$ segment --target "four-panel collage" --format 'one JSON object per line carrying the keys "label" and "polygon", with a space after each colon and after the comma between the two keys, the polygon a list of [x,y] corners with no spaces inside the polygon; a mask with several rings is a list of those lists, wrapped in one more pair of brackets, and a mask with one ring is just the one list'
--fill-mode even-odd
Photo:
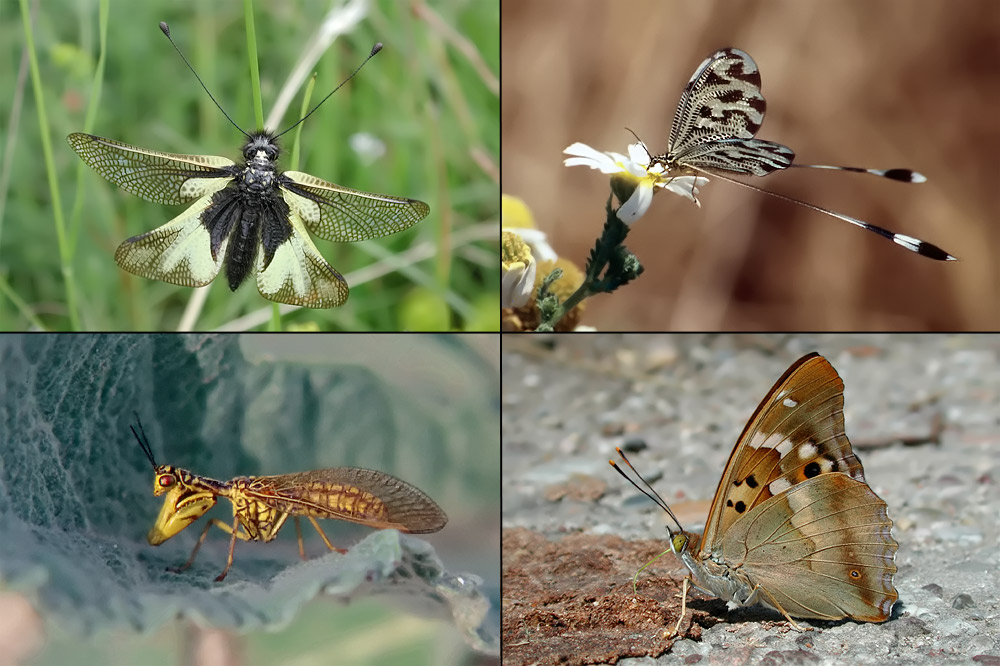
{"label": "four-panel collage", "polygon": [[1000,131],[990,111],[1000,100],[993,63],[1000,55],[1000,5],[990,0],[698,0],[0,0],[0,87],[0,313],[0,665],[558,666],[724,663],[773,664],[1000,663],[1000,333],[1000,193],[994,185]]}

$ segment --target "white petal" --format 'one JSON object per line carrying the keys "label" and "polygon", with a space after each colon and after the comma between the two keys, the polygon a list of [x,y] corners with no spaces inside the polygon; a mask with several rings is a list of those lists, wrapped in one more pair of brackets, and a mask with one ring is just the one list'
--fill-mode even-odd
{"label": "white petal", "polygon": [[647,179],[643,179],[626,202],[620,208],[617,213],[618,218],[628,226],[643,216],[648,209],[652,201],[653,191],[652,183]]}
{"label": "white petal", "polygon": [[530,261],[526,266],[523,262],[515,262],[512,266],[503,268],[501,287],[501,308],[507,308],[523,307],[528,302],[533,291],[537,267],[534,261]]}
{"label": "white petal", "polygon": [[630,144],[628,150],[630,159],[637,163],[648,167],[651,161],[651,156],[644,144],[640,143]]}
{"label": "white petal", "polygon": [[708,183],[708,179],[701,176],[679,176],[664,184],[663,187],[674,193],[688,198],[700,205],[697,196],[699,187]]}

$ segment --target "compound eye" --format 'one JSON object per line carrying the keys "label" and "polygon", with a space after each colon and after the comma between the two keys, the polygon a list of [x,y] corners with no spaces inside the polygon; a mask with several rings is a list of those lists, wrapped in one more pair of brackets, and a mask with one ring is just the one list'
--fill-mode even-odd
{"label": "compound eye", "polygon": [[174,485],[176,480],[174,476],[169,474],[165,474],[158,477],[158,482],[161,487],[166,488]]}

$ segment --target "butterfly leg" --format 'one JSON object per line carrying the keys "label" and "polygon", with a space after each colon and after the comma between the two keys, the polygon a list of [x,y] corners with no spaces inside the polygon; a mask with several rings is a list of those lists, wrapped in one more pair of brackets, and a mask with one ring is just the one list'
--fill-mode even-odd
{"label": "butterfly leg", "polygon": [[772,607],[781,612],[794,630],[800,632],[812,631],[813,629],[809,627],[804,628],[795,622],[777,601],[764,588],[757,586],[751,595],[751,598],[756,596],[760,592],[767,596]]}
{"label": "butterfly leg", "polygon": [[691,586],[691,580],[690,576],[686,576],[683,580],[681,598],[682,602],[682,606],[680,615],[671,634],[667,635],[670,637],[679,635],[679,628],[686,612],[686,600],[688,591]]}

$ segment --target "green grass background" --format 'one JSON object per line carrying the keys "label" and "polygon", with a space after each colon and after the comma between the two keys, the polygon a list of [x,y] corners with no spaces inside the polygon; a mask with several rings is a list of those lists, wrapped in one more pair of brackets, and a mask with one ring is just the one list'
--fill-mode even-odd
{"label": "green grass background", "polygon": [[[184,210],[148,202],[119,190],[85,165],[66,144],[67,133],[85,131],[156,150],[238,157],[243,137],[213,104],[158,29],[158,21],[168,21],[174,39],[228,114],[248,132],[255,126],[244,3],[237,1],[152,0],[108,2],[106,53],[100,93],[91,125],[86,121],[100,55],[100,0],[48,0],[36,4],[31,32],[43,99],[40,106],[26,59],[28,36],[22,14],[30,1],[0,0],[0,149],[0,329],[175,330],[195,290],[130,275],[117,266],[112,253],[125,238],[156,228]],[[350,33],[337,38],[315,66],[314,105],[361,62],[377,40],[386,48],[302,126],[299,169],[350,188],[417,198],[430,204],[432,214],[407,232],[358,244],[340,244],[314,239],[320,251],[351,283],[348,304],[332,310],[299,310],[281,317],[279,327],[330,330],[498,330],[499,276],[494,264],[499,201],[499,8],[496,0],[369,1],[366,16]],[[253,3],[264,117],[304,48],[328,11],[347,2],[291,1]],[[251,279],[234,294],[217,278],[193,328],[267,326],[238,318],[254,312],[271,316],[271,303],[260,297]],[[351,280],[350,272],[385,262],[420,244],[432,250],[429,258],[360,284]],[[387,153],[368,164],[349,145],[350,136],[363,131],[384,141]],[[301,90],[277,127],[282,130],[300,117]],[[281,168],[289,169],[295,130],[284,137]],[[52,161],[47,165],[44,133],[48,136]],[[58,234],[60,203],[65,234]]]}

